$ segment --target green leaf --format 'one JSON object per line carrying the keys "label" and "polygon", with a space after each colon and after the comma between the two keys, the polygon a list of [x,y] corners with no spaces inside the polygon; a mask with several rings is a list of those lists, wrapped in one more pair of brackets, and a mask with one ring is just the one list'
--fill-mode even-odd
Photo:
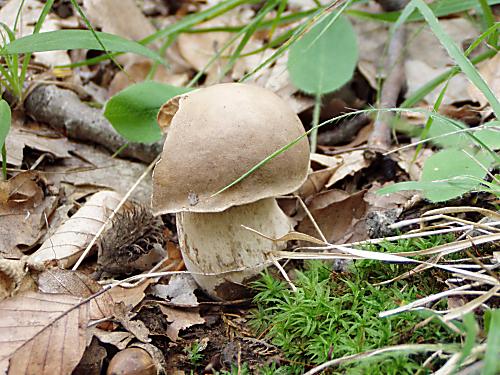
{"label": "green leaf", "polygon": [[[455,134],[448,134],[460,130],[457,126],[457,122],[453,123],[437,118],[433,120],[432,126],[429,129],[427,136],[429,138],[438,137],[440,138],[433,139],[431,142],[442,147],[459,148],[466,147],[471,144],[471,138],[464,132],[459,133]],[[467,126],[460,124],[463,130]]]}
{"label": "green leaf", "polygon": [[317,24],[301,38],[292,45],[289,52],[288,67],[292,83],[301,90],[310,94],[324,94],[335,90],[339,88],[351,79],[358,60],[358,49],[355,31],[348,20],[336,13],[332,13]]}
{"label": "green leaf", "polygon": [[[29,35],[11,42],[0,53],[2,55],[60,50],[83,49],[99,50],[104,51],[101,45],[96,39],[90,30],[56,30],[58,31],[47,32]],[[138,54],[150,58],[163,64],[165,63],[163,59],[153,51],[138,43],[115,35],[101,32],[95,32],[107,50],[114,52],[129,52]]]}
{"label": "green leaf", "polygon": [[5,100],[1,99],[0,100],[0,150],[3,146],[6,138],[10,129],[11,123],[11,110],[9,105]]}
{"label": "green leaf", "polygon": [[118,132],[129,141],[137,142],[150,143],[157,141],[161,139],[161,133],[157,123],[157,115],[160,107],[167,101],[173,97],[190,91],[192,89],[178,87],[151,81],[141,82],[128,87],[114,96],[106,103],[104,115]]}
{"label": "green leaf", "polygon": [[[480,165],[463,150],[447,149],[439,152],[428,158],[425,163],[420,181],[414,181],[399,183],[378,190],[378,194],[386,194],[404,190],[422,190],[425,197],[433,202],[439,202],[452,199],[472,190],[477,187],[486,174],[485,168],[489,167],[493,161],[492,157],[488,152],[481,151],[472,156],[482,165]],[[472,150],[467,152],[472,155]]]}
{"label": "green leaf", "polygon": [[[485,124],[486,129],[479,130],[474,133],[475,137],[484,143],[485,145],[493,150],[497,150],[500,149],[500,121],[492,121]],[[491,129],[487,128],[491,127]]]}
{"label": "green leaf", "polygon": [[500,309],[496,309],[491,311],[491,317],[489,325],[489,331],[487,339],[487,343],[486,352],[484,360],[484,366],[481,373],[483,375],[491,375],[498,374],[500,370],[500,362],[498,358],[500,351]]}

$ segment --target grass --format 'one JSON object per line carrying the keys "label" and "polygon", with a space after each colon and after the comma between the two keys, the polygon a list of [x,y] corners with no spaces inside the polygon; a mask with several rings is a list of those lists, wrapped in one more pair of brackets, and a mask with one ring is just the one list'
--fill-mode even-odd
{"label": "grass", "polygon": [[[328,263],[317,261],[306,262],[303,270],[298,272],[294,282],[298,290],[294,293],[287,288],[287,284],[266,273],[253,286],[259,292],[255,298],[257,306],[252,315],[251,324],[256,333],[263,336],[281,349],[286,360],[315,366],[331,359],[397,344],[454,343],[459,342],[459,335],[449,329],[437,319],[432,319],[426,324],[419,324],[429,315],[409,312],[386,318],[378,318],[379,313],[441,290],[445,286],[438,282],[436,275],[428,272],[410,280],[406,280],[383,286],[373,285],[408,270],[410,266],[383,263],[364,259],[351,264],[347,273],[341,274],[333,273]],[[391,354],[339,368],[339,373],[360,374],[412,374],[418,371],[429,372],[422,364],[428,356],[423,354]],[[394,244],[384,243],[378,248],[382,251],[410,251],[428,248],[450,241],[451,237],[438,236],[430,239],[404,240]],[[288,368],[289,373],[302,373],[305,367],[295,365]],[[447,309],[441,301],[436,308]],[[429,366],[432,368],[438,364],[431,360]]]}

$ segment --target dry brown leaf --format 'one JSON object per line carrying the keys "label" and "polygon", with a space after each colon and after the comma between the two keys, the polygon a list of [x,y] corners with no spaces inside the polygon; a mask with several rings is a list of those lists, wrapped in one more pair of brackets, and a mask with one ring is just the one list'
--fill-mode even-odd
{"label": "dry brown leaf", "polygon": [[149,278],[137,286],[130,288],[126,288],[118,286],[110,290],[109,292],[113,300],[117,304],[122,303],[127,306],[131,309],[139,304],[143,300],[145,296],[144,292],[149,285],[155,282],[155,279]]}
{"label": "dry brown leaf", "polygon": [[[153,64],[150,60],[143,59],[133,62],[124,67],[124,71],[121,71],[116,74],[111,82],[108,90],[110,96],[115,94],[134,83],[141,82],[145,80]],[[186,73],[173,74],[170,70],[163,66],[157,66],[153,80],[159,82],[176,86],[182,86],[188,83],[189,75]]]}
{"label": "dry brown leaf", "polygon": [[34,281],[30,276],[26,268],[26,262],[22,259],[5,259],[0,257],[0,301],[4,300],[5,298],[14,296],[23,292],[32,291],[36,291],[36,285]]}
{"label": "dry brown leaf", "polygon": [[102,343],[110,344],[116,347],[117,349],[122,350],[126,348],[130,342],[134,337],[131,333],[127,332],[119,331],[108,331],[97,328],[94,328],[93,335],[97,337]]}
{"label": "dry brown leaf", "polygon": [[334,169],[333,173],[326,184],[327,188],[346,177],[355,173],[369,166],[370,162],[364,157],[364,150],[356,150],[351,152],[347,152],[340,154],[331,156],[319,154],[311,154],[311,160],[321,165]]}
{"label": "dry brown leaf", "polygon": [[0,255],[9,258],[19,258],[23,255],[19,247],[30,247],[34,245],[43,234],[46,222],[45,220],[55,208],[58,200],[57,196],[49,196],[45,197],[43,191],[44,182],[37,173],[33,171],[20,173],[9,180],[0,182]]}
{"label": "dry brown leaf", "polygon": [[167,317],[167,321],[171,323],[168,327],[166,334],[173,341],[177,341],[179,333],[182,330],[198,324],[204,324],[205,320],[199,315],[199,311],[196,309],[178,309],[160,305],[159,306],[162,312]]}
{"label": "dry brown leaf", "polygon": [[[405,69],[408,87],[407,97],[409,96],[422,86],[455,64],[427,25],[423,26],[419,23],[405,25],[407,34]],[[353,21],[358,37],[359,43],[364,48],[360,48],[360,57],[358,67],[373,88],[377,90],[377,72],[384,67],[384,60],[386,44],[389,39],[388,26],[379,22],[365,20]],[[471,21],[461,18],[440,19],[440,24],[448,35],[461,47],[467,40],[473,40],[480,34]],[[468,81],[462,73],[451,79],[443,101],[446,104],[470,99],[470,95],[467,93]],[[426,103],[434,103],[442,89],[441,85],[425,97]],[[356,7],[365,7],[361,9],[367,11],[366,7],[374,6],[373,1],[368,5],[363,4]]]}
{"label": "dry brown leaf", "polygon": [[96,338],[92,338],[90,345],[88,345],[78,365],[72,373],[71,375],[100,375],[102,372],[102,368],[103,362],[107,355],[105,348],[99,344],[99,342]]}
{"label": "dry brown leaf", "polygon": [[[67,195],[79,195],[81,191],[86,195],[97,191],[106,189],[115,191],[121,194],[126,194],[130,188],[144,172],[147,167],[144,164],[123,159],[110,157],[109,153],[103,151],[96,147],[89,145],[70,142],[75,145],[75,157],[68,159],[63,159],[56,165],[48,165],[44,170],[48,172],[47,177],[53,185],[57,186],[63,184]],[[152,189],[151,178],[148,176],[141,182],[130,198],[145,204],[150,204]]]}
{"label": "dry brown leaf", "polygon": [[[359,233],[354,230],[354,225],[362,219],[366,213],[367,205],[363,198],[366,191],[361,191],[351,195],[341,190],[330,190],[315,195],[308,205],[311,213],[328,242],[332,243],[363,240],[367,237],[366,233]],[[307,215],[298,226],[298,231],[310,235],[314,237],[318,237],[318,233]]]}
{"label": "dry brown leaf", "polygon": [[[91,279],[86,275],[78,271],[73,271],[55,268],[43,272],[38,277],[38,285],[39,291],[48,294],[61,294],[59,293],[69,294],[75,297],[87,298],[103,289],[97,282]],[[90,319],[96,320],[112,316],[113,314],[114,301],[108,291],[92,299],[89,303]]]}
{"label": "dry brown leaf", "polygon": [[194,293],[198,286],[192,276],[187,274],[183,274],[179,275],[173,275],[170,279],[168,285],[161,284],[157,284],[151,287],[151,294],[155,296],[169,301],[173,304],[180,307],[182,306],[193,307],[198,305],[197,298]]}
{"label": "dry brown leaf", "polygon": [[75,368],[83,354],[86,346],[86,332],[89,319],[89,305],[79,298],[67,295],[34,293],[29,293],[2,301],[0,305],[0,314],[2,318],[0,324],[0,372],[15,375],[20,374],[55,375],[59,374],[64,375],[69,374]]}
{"label": "dry brown leaf", "polygon": [[378,194],[377,191],[383,187],[393,184],[393,182],[389,182],[382,185],[378,182],[374,182],[372,186],[366,193],[364,199],[368,204],[368,212],[378,212],[386,210],[395,209],[401,209],[408,206],[413,199],[414,199],[416,195],[414,191],[402,191],[389,194]]}
{"label": "dry brown leaf", "polygon": [[[156,30],[147,17],[143,14],[134,0],[84,0],[83,2],[85,13],[95,27],[101,27],[102,31],[123,37],[124,38],[138,41],[154,33]],[[117,60],[122,64],[126,65],[141,58],[136,55],[128,53],[117,57]]]}
{"label": "dry brown leaf", "polygon": [[134,314],[130,312],[130,306],[126,306],[123,302],[119,304],[115,305],[114,312],[114,316],[116,320],[120,322],[124,329],[125,329],[133,335],[140,341],[146,343],[150,342],[149,336],[150,332],[143,322],[139,320],[132,320]]}
{"label": "dry brown leaf", "polygon": [[[407,57],[405,66],[408,88],[407,96],[409,96],[422,86],[434,78],[448,70],[454,63],[454,62],[440,43],[429,27],[422,28],[421,24],[408,25],[408,29]],[[448,35],[460,46],[464,45],[468,40],[473,40],[479,35],[478,31],[470,21],[463,17],[459,18],[444,19],[440,20],[440,24]],[[470,100],[470,94],[466,91],[469,83],[464,74],[458,74],[449,81],[447,90],[443,99],[443,104],[447,104],[466,100]],[[428,103],[435,103],[442,89],[442,85],[440,85],[424,98]]]}
{"label": "dry brown leaf", "polygon": [[84,0],[83,3],[87,16],[95,27],[101,27],[102,31],[123,37],[127,39],[140,40],[148,36],[156,31],[148,18],[144,16],[134,0]]}
{"label": "dry brown leaf", "polygon": [[[177,41],[177,46],[182,57],[197,71],[203,70],[216,53],[218,53],[227,41],[231,38],[232,34],[225,32],[214,32],[210,33],[192,33],[194,34],[184,33],[180,34]],[[215,83],[221,70],[227,62],[227,58],[220,58],[211,65],[206,71],[208,84]],[[228,26],[232,25],[229,16],[218,17],[217,20],[209,21],[199,25],[201,27]],[[230,54],[231,50],[227,48],[225,54]]]}
{"label": "dry brown leaf", "polygon": [[114,209],[121,200],[121,196],[117,193],[109,191],[104,191],[95,194],[70,218],[51,236],[46,240],[36,252],[29,256],[29,263],[35,265],[41,265],[54,262],[63,268],[71,267],[76,261]]}
{"label": "dry brown leaf", "polygon": [[329,180],[332,175],[336,170],[337,167],[333,167],[331,168],[321,169],[313,172],[308,175],[307,179],[301,187],[298,192],[301,198],[306,199],[323,190],[326,184]]}
{"label": "dry brown leaf", "polygon": [[43,136],[39,129],[28,128],[19,124],[19,121],[14,120],[11,128],[6,138],[7,160],[8,163],[17,167],[21,167],[23,160],[23,152],[26,146],[27,147],[40,151],[49,153],[57,158],[67,158],[72,156],[67,152],[73,148],[71,143],[65,138],[56,138],[49,136]]}

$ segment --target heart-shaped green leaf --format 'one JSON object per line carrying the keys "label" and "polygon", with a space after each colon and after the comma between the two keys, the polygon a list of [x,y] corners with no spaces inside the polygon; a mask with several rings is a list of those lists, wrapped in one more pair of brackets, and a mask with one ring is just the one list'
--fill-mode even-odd
{"label": "heart-shaped green leaf", "polygon": [[358,50],[356,34],[348,19],[335,13],[332,13],[312,28],[290,47],[288,62],[288,69],[293,84],[302,91],[310,94],[321,95],[335,90],[339,88],[351,79],[358,60]]}
{"label": "heart-shaped green leaf", "polygon": [[160,108],[164,103],[173,97],[187,92],[192,89],[178,87],[151,81],[141,82],[128,87],[114,96],[106,103],[104,115],[118,132],[129,141],[137,142],[150,143],[157,141],[161,139],[161,133],[157,121],[157,115]]}

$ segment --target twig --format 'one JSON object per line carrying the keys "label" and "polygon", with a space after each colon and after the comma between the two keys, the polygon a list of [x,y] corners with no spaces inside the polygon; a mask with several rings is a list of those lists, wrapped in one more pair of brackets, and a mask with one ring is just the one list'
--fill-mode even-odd
{"label": "twig", "polygon": [[[127,144],[126,140],[116,132],[108,121],[104,117],[101,110],[93,108],[83,103],[74,92],[59,88],[53,85],[41,85],[34,88],[25,101],[26,113],[39,121],[47,123],[57,130],[71,138],[82,141],[90,142],[99,144],[111,152],[114,152]],[[157,142],[152,144],[131,143],[121,152],[122,156],[134,158],[147,163],[151,162],[161,151],[163,142]]]}
{"label": "twig", "polygon": [[[384,82],[381,90],[379,108],[394,108],[397,104],[397,100],[405,81],[404,62],[404,56],[406,37],[405,25],[401,25],[393,34],[388,46],[386,61],[384,65],[390,69]],[[378,149],[388,150],[391,143],[391,128],[390,124],[393,116],[390,112],[381,112],[374,123],[373,130],[368,140],[368,145],[372,146]],[[404,1],[400,1],[395,5],[402,8]],[[384,6],[383,2],[381,5]]]}

